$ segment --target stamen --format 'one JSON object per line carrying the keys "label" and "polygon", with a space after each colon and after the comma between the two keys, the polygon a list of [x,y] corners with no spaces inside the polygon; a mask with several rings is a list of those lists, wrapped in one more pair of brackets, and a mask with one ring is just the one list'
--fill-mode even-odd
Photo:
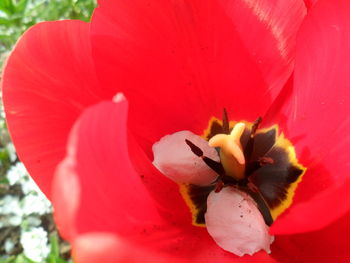
{"label": "stamen", "polygon": [[[217,150],[209,146],[207,141],[201,137],[192,133],[189,131],[181,131],[176,133],[166,136],[152,146],[154,157],[153,165],[166,176],[175,182],[180,184],[184,183],[188,184],[192,184],[200,186],[206,186],[212,184],[218,177],[218,173],[209,167],[208,166],[202,157],[197,156],[206,156],[212,160],[220,163],[220,159]],[[186,139],[191,140],[193,145],[188,144],[192,146],[192,150],[185,142]],[[194,150],[197,155],[192,154]]]}
{"label": "stamen", "polygon": [[222,180],[218,180],[220,181],[217,181],[216,187],[214,191],[217,193],[221,191],[224,187],[224,184]]}
{"label": "stamen", "polygon": [[208,157],[203,155],[203,151],[197,146],[193,143],[187,139],[185,139],[186,144],[190,147],[191,151],[197,156],[203,159],[203,160],[207,165],[210,168],[214,171],[219,175],[223,175],[224,174],[224,170],[223,167],[220,162],[217,162]]}
{"label": "stamen", "polygon": [[242,187],[241,190],[243,190],[251,196],[255,201],[259,210],[263,217],[266,224],[266,225],[271,226],[274,220],[273,219],[268,205],[264,198],[261,194],[259,190],[253,184],[249,183],[248,184],[248,188],[243,189]]}
{"label": "stamen", "polygon": [[196,156],[201,157],[203,156],[203,151],[197,146],[193,143],[187,139],[185,139],[186,144],[191,148],[191,150]]}
{"label": "stamen", "polygon": [[255,134],[257,129],[258,129],[259,126],[262,121],[262,117],[258,117],[254,122],[252,126],[251,133],[251,138],[253,138]]}
{"label": "stamen", "polygon": [[250,138],[248,141],[244,150],[246,160],[248,163],[251,159],[251,155],[254,147],[254,141],[256,132],[259,126],[262,121],[262,117],[258,117],[253,123],[250,134]]}
{"label": "stamen", "polygon": [[223,132],[224,134],[228,134],[230,133],[229,124],[229,120],[227,112],[225,108],[224,107],[223,114]]}

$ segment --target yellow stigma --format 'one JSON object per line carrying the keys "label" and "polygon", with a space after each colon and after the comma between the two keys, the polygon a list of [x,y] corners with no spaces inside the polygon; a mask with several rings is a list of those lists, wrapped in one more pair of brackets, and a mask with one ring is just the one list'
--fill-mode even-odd
{"label": "yellow stigma", "polygon": [[245,159],[241,144],[240,139],[245,129],[245,124],[241,122],[235,125],[230,134],[218,134],[212,137],[209,141],[209,146],[214,147],[220,147],[220,156],[221,162],[224,168],[227,175],[233,177],[238,180],[244,178],[245,163]]}

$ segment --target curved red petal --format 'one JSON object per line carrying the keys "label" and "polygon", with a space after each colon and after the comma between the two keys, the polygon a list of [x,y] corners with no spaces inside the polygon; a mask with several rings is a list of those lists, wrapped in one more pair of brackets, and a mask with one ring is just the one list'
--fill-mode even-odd
{"label": "curved red petal", "polygon": [[[73,245],[73,256],[75,261],[79,263],[93,263],[97,262],[112,263],[120,262],[125,263],[139,262],[152,263],[164,263],[168,262],[181,263],[221,262],[224,263],[252,263],[256,262],[263,263],[278,263],[273,258],[264,253],[259,253],[253,256],[254,257],[247,256],[240,258],[233,255],[221,253],[221,255],[217,253],[215,248],[212,252],[210,247],[200,255],[192,254],[185,258],[178,257],[176,250],[168,254],[158,251],[152,251],[144,247],[141,247],[131,243],[111,233],[105,233],[97,232],[82,235],[75,239]],[[168,242],[165,239],[164,242]],[[96,244],[100,244],[97,247]]]}
{"label": "curved red petal", "polygon": [[238,0],[240,1],[225,0],[223,5],[233,23],[236,27],[239,34],[240,38],[248,50],[249,53],[257,63],[259,69],[262,73],[272,95],[272,97],[275,97],[293,72],[296,40],[296,35],[303,19],[306,14],[306,9],[303,0],[284,1],[276,0],[260,0],[254,1]]}
{"label": "curved red petal", "polygon": [[117,236],[109,233],[100,233],[91,233],[79,236],[73,243],[73,255],[75,262],[82,263],[94,263],[98,262],[109,263],[133,263],[137,262],[150,263],[165,263],[170,262],[179,263],[184,261],[175,259],[163,254],[159,253],[150,252],[129,243]]}
{"label": "curved red petal", "polygon": [[[160,253],[175,260],[182,260],[186,262],[202,262],[209,259],[217,259],[221,262],[245,262],[233,255],[220,249],[215,243],[204,228],[195,227],[191,225],[189,211],[183,200],[172,200],[173,192],[166,196],[162,188],[164,184],[160,183],[157,190],[157,183],[151,184],[147,182],[148,179],[159,180],[155,177],[139,176],[135,171],[129,159],[126,123],[126,113],[127,109],[126,100],[115,103],[111,102],[103,102],[89,108],[80,117],[70,135],[67,157],[58,168],[54,188],[54,198],[53,203],[56,211],[55,215],[59,228],[67,239],[73,242],[82,235],[98,232],[107,232],[122,238],[138,247],[156,256]],[[172,214],[164,212],[150,196],[144,185],[153,191],[160,191],[157,201],[161,195],[166,200],[169,210],[173,210]],[[267,254],[258,254],[257,259],[268,259]],[[107,240],[107,253],[111,251]],[[177,203],[182,201],[182,211]],[[134,161],[142,161],[142,159],[134,159]],[[180,219],[186,214],[186,219]],[[67,183],[74,183],[67,187]],[[127,250],[125,256],[130,254]],[[162,176],[158,179],[162,182]],[[152,197],[158,197],[154,193]],[[132,154],[136,153],[133,149]],[[75,253],[79,253],[76,249]]]}
{"label": "curved red petal", "polygon": [[[66,173],[75,175],[78,181],[79,191],[79,204],[76,208],[74,217],[76,233],[81,233],[99,231],[114,231],[127,236],[135,232],[142,231],[144,226],[153,225],[160,222],[154,201],[150,197],[143,184],[141,177],[135,172],[129,158],[127,142],[127,102],[123,100],[118,102],[102,102],[85,110],[72,131],[68,145],[67,157],[58,170],[57,176],[64,177]],[[66,209],[65,204],[66,199],[59,195],[55,195],[54,206]],[[63,188],[62,184],[56,187]],[[58,194],[63,191],[58,189]]]}
{"label": "curved red petal", "polygon": [[101,93],[98,88],[92,61],[89,36],[89,24],[79,21],[59,21],[40,23],[28,30],[20,39],[11,54],[4,69],[2,82],[3,98],[9,130],[19,157],[44,193],[51,199],[51,182],[55,167],[63,158],[68,134],[75,120],[85,106],[91,104]]}
{"label": "curved red petal", "polygon": [[[223,108],[226,107],[234,119],[242,119],[253,120],[267,108],[272,99],[256,62],[243,42],[231,15],[226,11],[231,7],[230,2],[226,3],[212,0],[198,1],[154,1],[150,2],[138,0],[132,1],[101,1],[92,18],[92,37],[93,53],[99,78],[102,84],[112,92],[116,88],[126,94],[130,103],[130,126],[151,159],[150,146],[162,136],[181,130],[189,130],[200,135],[206,127],[211,116],[221,117]],[[260,29],[256,29],[260,36],[264,34],[264,26],[269,27],[265,22],[260,22],[256,14],[251,16],[251,26],[261,23]],[[265,49],[258,57],[264,60],[269,56],[276,58],[278,52],[268,53]],[[236,20],[243,32],[245,19]],[[245,8],[245,13],[249,13],[249,8]],[[292,32],[282,31],[288,35]],[[266,34],[270,33],[265,27]],[[244,4],[237,6],[243,8]]]}
{"label": "curved red petal", "polygon": [[81,191],[79,179],[75,171],[75,162],[73,158],[67,158],[59,164],[55,175],[53,180],[52,195],[52,200],[54,208],[54,217],[56,224],[59,228],[60,234],[64,239],[68,240],[72,240],[77,234],[76,216],[80,203],[80,199]]}
{"label": "curved red petal", "polygon": [[[272,254],[260,253],[250,256],[239,258],[229,254],[218,254],[216,249],[208,246],[207,250],[198,258],[194,253],[190,258],[184,259],[180,259],[176,258],[176,253],[174,253],[172,258],[166,258],[172,262],[211,262],[215,261],[220,262],[263,262],[261,263],[284,262],[288,263],[297,262],[303,263],[314,262],[326,263],[331,262],[348,262],[350,259],[348,239],[350,214],[348,214],[330,226],[322,230],[316,232],[293,235],[277,236],[275,241],[272,245]],[[135,260],[133,262],[141,261],[142,257],[146,259],[153,259],[149,256],[154,255],[153,262],[163,262],[163,254],[158,252],[150,254],[143,250],[139,251],[134,244],[130,247],[128,243],[122,243],[120,239],[114,236],[105,234],[92,233],[79,237],[75,243],[84,242],[82,249],[80,244],[73,246],[75,255],[79,254],[86,257],[90,256],[94,257],[96,250],[90,248],[90,252],[85,245],[89,245],[95,240],[100,240],[101,244],[106,244],[106,246],[99,246],[105,255],[109,255],[111,257],[116,256],[115,251],[121,251],[124,260]],[[84,261],[79,261],[79,257],[75,256],[78,262],[86,262]],[[108,245],[113,246],[114,252],[112,250]],[[101,251],[101,257],[104,257]]]}
{"label": "curved red petal", "polygon": [[349,243],[350,225],[349,223],[350,219],[350,212],[347,215],[336,221],[331,225],[321,230],[313,232],[294,235],[277,236],[275,242],[272,246],[272,256],[279,262],[291,263],[294,262],[303,263],[316,262],[320,263],[337,262],[350,262],[350,247]]}
{"label": "curved red petal", "polygon": [[[350,128],[350,91],[349,87],[350,67],[349,59],[350,53],[350,2],[345,0],[319,0],[308,14],[302,26],[298,37],[294,85],[294,89],[289,89],[290,95],[281,109],[280,115],[277,121],[282,126],[282,130],[294,143],[299,161],[308,169],[296,192],[294,203],[286,214],[281,216],[273,229],[274,233],[294,233],[318,229],[327,225],[346,213],[350,208],[350,202],[347,197],[346,189],[349,184],[349,163],[348,159],[350,144],[349,132]],[[303,216],[310,214],[310,210],[314,213],[311,217]],[[320,200],[324,200],[322,208]]]}
{"label": "curved red petal", "polygon": [[[350,206],[350,198],[347,198],[350,186],[350,179],[347,180],[340,183],[329,185],[327,190],[325,190],[311,198],[306,202],[298,202],[298,194],[296,197],[295,204],[272,225],[271,230],[271,234],[289,234],[312,231],[320,229],[330,224],[335,220],[345,214]],[[306,175],[307,176],[312,176],[316,177],[325,171],[314,169]],[[317,192],[317,189],[309,189],[310,192]]]}
{"label": "curved red petal", "polygon": [[318,0],[304,0],[305,4],[308,9],[311,9],[313,6]]}
{"label": "curved red petal", "polygon": [[161,215],[170,223],[184,227],[188,227],[191,226],[192,220],[192,216],[189,209],[180,193],[179,185],[175,183],[164,175],[156,168],[154,166],[148,158],[146,154],[138,144],[136,141],[131,138],[129,140],[129,148],[130,158],[136,170],[142,177],[145,186],[148,190],[150,194],[157,203],[157,207]]}

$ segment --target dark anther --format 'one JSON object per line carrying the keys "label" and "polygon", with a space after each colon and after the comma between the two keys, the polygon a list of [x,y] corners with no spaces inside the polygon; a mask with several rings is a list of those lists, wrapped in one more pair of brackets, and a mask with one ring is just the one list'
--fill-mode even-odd
{"label": "dark anther", "polygon": [[249,185],[248,188],[243,188],[245,187],[239,188],[244,191],[252,197],[257,204],[257,206],[263,217],[266,224],[266,225],[271,226],[273,222],[273,219],[268,205],[266,201],[259,191],[257,191],[250,189]]}
{"label": "dark anther", "polygon": [[215,190],[215,193],[218,193],[223,189],[224,185],[223,181],[221,180],[217,181],[217,182]]}
{"label": "dark anther", "polygon": [[197,146],[187,139],[185,139],[186,144],[190,147],[192,152],[197,156],[203,159],[203,160],[207,165],[209,167],[213,170],[219,175],[223,175],[224,173],[224,169],[221,163],[219,162],[217,162],[203,155],[203,151]]}
{"label": "dark anther", "polygon": [[249,180],[248,179],[248,184],[247,185],[249,189],[253,192],[258,193],[259,191],[258,187],[253,183]]}
{"label": "dark anther", "polygon": [[258,161],[261,167],[262,166],[269,164],[273,164],[274,162],[274,160],[270,157],[260,157],[258,160]]}
{"label": "dark anther", "polygon": [[191,150],[196,156],[201,157],[203,156],[203,151],[197,146],[190,141],[186,139],[185,140],[186,144],[191,148]]}
{"label": "dark anther", "polygon": [[244,154],[247,161],[248,159],[248,163],[251,159],[251,155],[253,151],[254,143],[254,137],[257,130],[262,120],[261,116],[260,118],[259,116],[254,122],[251,129],[250,138],[248,141],[244,150]]}
{"label": "dark anther", "polygon": [[254,122],[252,126],[251,133],[251,137],[254,137],[255,134],[257,129],[258,129],[259,126],[262,121],[262,117],[258,117]]}
{"label": "dark anther", "polygon": [[230,134],[229,121],[227,112],[225,108],[224,107],[223,114],[223,133],[226,134]]}
{"label": "dark anther", "polygon": [[213,170],[219,175],[223,175],[224,173],[224,169],[221,163],[219,162],[217,162],[205,156],[201,158],[203,159],[203,160],[207,165],[209,167]]}
{"label": "dark anther", "polygon": [[236,185],[244,181],[244,180],[245,179],[241,180],[238,181],[231,176],[223,175],[222,177],[221,175],[221,180],[223,181],[225,185]]}
{"label": "dark anther", "polygon": [[258,208],[262,215],[266,224],[266,225],[271,226],[273,222],[273,219],[269,208],[267,204],[262,195],[261,196],[260,192],[259,192],[254,195],[254,194],[251,195],[257,204],[258,206]]}

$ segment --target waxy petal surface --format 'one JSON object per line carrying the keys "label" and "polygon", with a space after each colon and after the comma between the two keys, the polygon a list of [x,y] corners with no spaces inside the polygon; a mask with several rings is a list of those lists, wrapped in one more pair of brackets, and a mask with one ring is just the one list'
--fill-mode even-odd
{"label": "waxy petal surface", "polygon": [[64,157],[68,133],[77,117],[84,108],[100,97],[101,92],[98,87],[92,62],[89,35],[89,24],[79,21],[59,21],[55,22],[46,22],[35,25],[24,34],[19,40],[7,61],[3,74],[2,86],[4,103],[7,121],[10,133],[20,159],[25,165],[31,175],[44,193],[51,199],[51,191],[52,177],[56,166]]}
{"label": "waxy petal surface", "polygon": [[[87,109],[78,120],[70,135],[67,156],[58,169],[55,179],[54,192],[54,203],[59,226],[66,238],[76,245],[74,253],[83,258],[93,254],[94,250],[87,251],[85,246],[81,247],[80,238],[98,232],[108,233],[102,249],[113,258],[117,255],[110,246],[117,250],[121,248],[118,243],[119,238],[125,240],[126,244],[121,243],[122,247],[128,248],[132,247],[141,249],[140,254],[136,251],[130,258],[140,261],[144,256],[149,254],[150,258],[166,257],[183,262],[202,262],[214,259],[223,262],[245,262],[251,262],[249,258],[238,259],[233,255],[220,249],[208,234],[205,228],[196,227],[191,225],[191,215],[177,190],[179,198],[171,201],[167,200],[169,209],[173,209],[173,213],[164,218],[165,212],[158,208],[157,204],[147,191],[147,178],[136,174],[129,158],[129,151],[134,153],[135,144],[127,144],[126,107],[126,101],[115,102],[102,102]],[[70,178],[74,175],[78,181],[78,185],[74,183],[68,191],[64,190],[67,186],[64,179],[68,174]],[[255,262],[275,262],[263,254],[257,253]],[[177,203],[180,199],[183,206],[181,210],[176,210]],[[174,186],[175,184],[160,174],[160,179],[166,179]],[[71,205],[72,200],[78,206]],[[129,256],[129,252],[125,251],[125,256]],[[171,199],[172,193],[166,197]],[[68,199],[73,196],[73,200]]]}
{"label": "waxy petal surface", "polygon": [[[64,176],[68,173],[77,178],[79,190],[79,205],[75,212],[74,224],[76,228],[76,233],[82,233],[94,231],[114,231],[124,235],[137,232],[142,232],[142,227],[160,222],[154,201],[150,198],[141,178],[135,171],[130,161],[128,150],[126,122],[127,122],[127,103],[124,99],[119,102],[102,102],[85,110],[74,127],[70,135],[66,159],[62,163],[57,172],[58,177]],[[55,194],[54,206],[62,209],[66,200]],[[63,184],[54,186],[60,190]]]}
{"label": "waxy petal surface", "polygon": [[98,232],[94,233],[91,233],[79,236],[74,242],[73,247],[73,253],[75,262],[90,263],[102,262],[105,263],[117,263],[115,262],[130,263],[140,262],[147,263],[163,263],[172,262],[176,263],[185,262],[184,260],[177,260],[166,255],[157,252],[153,253],[144,249],[135,246],[135,244],[131,244],[117,236],[109,233]]}
{"label": "waxy petal surface", "polygon": [[348,238],[350,231],[350,212],[347,215],[336,221],[331,225],[321,230],[314,232],[290,235],[278,236],[276,237],[276,241],[273,243],[271,248],[272,252],[271,256],[278,262],[295,263],[293,262],[303,263],[316,262],[320,263],[339,262],[350,262],[350,256],[349,249],[350,251],[349,238]]}
{"label": "waxy petal surface", "polygon": [[164,136],[161,140],[155,143],[152,147],[154,157],[153,164],[159,170],[167,177],[177,183],[185,183],[205,186],[213,183],[218,176],[218,174],[209,167],[203,160],[203,159],[194,154],[189,146],[184,140],[188,140],[201,150],[203,155],[219,163],[220,159],[218,153],[215,148],[209,146],[207,141],[189,131],[181,131],[173,134]]}
{"label": "waxy petal surface", "polygon": [[[265,112],[277,91],[268,91],[268,85],[275,87],[284,82],[290,73],[294,48],[293,41],[279,50],[280,43],[293,39],[298,25],[304,13],[301,1],[292,1],[285,6],[281,0],[274,8],[274,1],[259,1],[257,5],[252,7],[248,2],[238,1],[236,6],[232,1],[199,0],[191,1],[115,1],[99,1],[99,7],[95,10],[92,20],[92,38],[93,54],[99,79],[104,87],[110,91],[116,89],[125,93],[130,103],[130,127],[151,159],[151,145],[165,135],[181,130],[189,130],[200,135],[212,116],[220,117],[225,106],[232,113],[230,117],[237,120],[244,119],[252,121]],[[255,39],[254,33],[260,38],[267,37],[262,41],[246,44]],[[285,25],[277,17],[285,13],[287,17]],[[273,22],[267,23],[267,18],[276,18]],[[269,64],[270,59],[282,63]],[[281,35],[273,35],[273,30],[277,30]],[[246,31],[253,32],[243,36]],[[291,11],[287,13],[284,8]],[[262,61],[260,65],[256,60]]]}
{"label": "waxy petal surface", "polygon": [[264,250],[268,253],[270,253],[270,245],[275,238],[269,235],[269,229],[264,220],[254,200],[247,194],[238,190],[233,187],[225,187],[219,192],[212,191],[208,196],[207,205],[207,210],[205,216],[206,225],[208,232],[220,247],[239,256],[246,254],[252,255],[261,250]]}
{"label": "waxy petal surface", "polygon": [[304,0],[305,4],[308,9],[311,9],[313,6],[318,0]]}
{"label": "waxy petal surface", "polygon": [[[234,1],[230,0],[221,1],[226,11],[226,12],[236,27],[240,38],[246,47],[250,55],[257,64],[259,69],[262,73],[265,80],[274,99],[290,76],[294,68],[294,64],[296,40],[296,36],[303,18],[306,14],[305,3],[301,0],[283,1],[285,0],[259,0],[255,1],[243,0]],[[257,111],[257,115],[262,114]]]}
{"label": "waxy petal surface", "polygon": [[346,213],[350,208],[350,199],[347,194],[350,184],[349,170],[350,166],[348,155],[350,144],[349,132],[350,128],[350,91],[349,87],[350,69],[349,59],[350,55],[350,2],[345,0],[330,1],[326,0],[319,0],[308,14],[302,26],[298,36],[294,88],[289,85],[286,94],[290,91],[290,96],[284,96],[285,100],[276,120],[282,127],[282,131],[295,145],[298,159],[308,169],[297,189],[293,204],[290,209],[279,218],[272,227],[273,234],[292,233],[308,231],[319,229],[331,223]]}
{"label": "waxy petal surface", "polygon": [[[165,263],[169,262],[180,263],[188,263],[213,262],[217,261],[225,263],[276,263],[278,262],[266,255],[262,254],[256,255],[256,258],[248,257],[240,258],[227,254],[227,257],[223,257],[215,254],[215,253],[197,257],[196,255],[192,255],[186,258],[177,258],[176,253],[166,254],[156,251],[150,251],[144,248],[136,246],[136,245],[126,241],[118,236],[110,233],[95,232],[79,236],[74,242],[73,247],[73,254],[75,262],[82,263],[93,263],[97,262],[112,263],[120,262],[125,263],[133,263],[137,262],[152,263]],[[97,247],[96,244],[100,244]]]}

